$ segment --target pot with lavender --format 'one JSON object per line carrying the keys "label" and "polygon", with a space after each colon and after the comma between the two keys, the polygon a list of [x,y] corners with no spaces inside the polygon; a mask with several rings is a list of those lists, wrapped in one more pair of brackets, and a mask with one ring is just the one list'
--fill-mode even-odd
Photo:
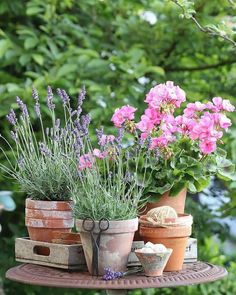
{"label": "pot with lavender", "polygon": [[[80,150],[81,154],[78,160],[78,181],[71,181],[70,184],[73,197],[75,201],[74,210],[74,215],[76,219],[76,227],[80,235],[89,272],[93,275],[103,275],[105,272],[105,268],[110,268],[116,272],[126,272],[128,258],[131,248],[135,231],[138,229],[138,213],[139,203],[143,188],[143,181],[137,177],[136,173],[130,172],[129,165],[123,159],[127,156],[123,153],[122,144],[123,133],[119,131],[118,136],[110,135],[105,135],[102,130],[97,130],[98,144],[95,148],[92,144],[88,129],[83,131],[82,124],[77,124],[77,128],[76,135],[83,139],[80,142]],[[139,164],[139,151],[135,156],[137,169]]]}
{"label": "pot with lavender", "polygon": [[[1,139],[3,144],[0,148],[8,161],[6,165],[1,164],[0,168],[14,180],[19,184],[21,190],[27,194],[25,213],[25,223],[28,229],[29,235],[32,240],[52,242],[53,232],[70,232],[74,224],[74,220],[72,214],[72,196],[68,186],[69,179],[68,174],[68,170],[70,173],[70,180],[76,177],[76,170],[71,159],[75,157],[73,145],[76,144],[73,132],[74,124],[80,115],[81,111],[81,106],[84,96],[84,90],[80,93],[78,109],[72,110],[70,103],[70,98],[64,90],[58,89],[55,98],[51,88],[48,86],[46,102],[47,106],[44,106],[38,94],[37,90],[33,88],[32,94],[35,103],[34,108],[34,117],[36,116],[38,120],[37,124],[33,125],[29,111],[25,103],[18,96],[16,100],[18,107],[15,111],[12,109],[7,117],[13,128],[11,132],[14,144],[10,144],[2,135]],[[51,121],[50,126],[45,125],[45,118],[42,118],[41,111],[42,107],[47,107],[49,116]],[[63,110],[64,119],[60,120],[56,115],[56,103],[61,100],[60,104]],[[4,145],[11,149],[13,154],[14,162],[9,159],[7,154],[4,150]],[[35,131],[35,125],[40,131]]]}

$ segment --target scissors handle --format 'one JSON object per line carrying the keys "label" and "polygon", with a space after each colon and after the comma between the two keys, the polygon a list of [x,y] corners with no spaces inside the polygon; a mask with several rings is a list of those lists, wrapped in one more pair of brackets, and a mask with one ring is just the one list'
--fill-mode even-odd
{"label": "scissors handle", "polygon": [[109,226],[109,220],[106,218],[101,218],[99,221],[99,228],[100,232],[102,232],[108,230]]}
{"label": "scissors handle", "polygon": [[83,221],[82,226],[85,231],[91,232],[93,231],[95,227],[95,223],[94,219],[90,218],[91,217],[86,217]]}

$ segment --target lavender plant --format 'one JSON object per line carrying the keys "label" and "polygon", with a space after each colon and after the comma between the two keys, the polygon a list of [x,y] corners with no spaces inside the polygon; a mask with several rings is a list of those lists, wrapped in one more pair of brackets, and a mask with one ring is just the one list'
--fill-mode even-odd
{"label": "lavender plant", "polygon": [[14,162],[10,161],[3,147],[0,147],[1,150],[7,160],[7,165],[0,164],[0,168],[7,174],[18,182],[22,191],[26,192],[29,197],[36,200],[67,200],[71,199],[71,192],[68,185],[70,176],[70,180],[77,178],[77,172],[73,160],[76,156],[74,146],[76,143],[76,137],[73,132],[74,124],[79,117],[81,112],[81,107],[84,95],[84,89],[78,100],[78,108],[74,111],[70,105],[70,98],[64,90],[58,89],[57,93],[62,101],[64,117],[63,124],[60,119],[56,117],[54,95],[50,86],[48,88],[46,102],[51,118],[51,127],[45,127],[40,109],[41,107],[37,90],[33,87],[32,95],[35,102],[35,112],[40,124],[40,136],[36,137],[30,118],[27,107],[18,96],[16,100],[21,113],[19,119],[12,108],[7,118],[13,128],[11,133],[14,144],[10,144],[2,135],[1,138],[11,150],[14,158]]}
{"label": "lavender plant", "polygon": [[78,181],[74,181],[72,176],[70,183],[71,193],[75,201],[74,214],[76,218],[81,219],[87,217],[91,217],[95,220],[99,220],[104,217],[113,220],[127,220],[137,217],[139,207],[141,206],[140,201],[143,190],[143,185],[145,177],[145,172],[140,179],[137,174],[140,162],[140,150],[138,149],[131,151],[136,154],[133,155],[134,161],[130,161],[129,148],[126,153],[122,147],[123,134],[121,128],[117,136],[104,134],[102,129],[97,131],[98,142],[99,148],[93,148],[88,130],[90,121],[88,116],[82,116],[80,122],[77,122],[75,131],[78,143],[75,153],[78,153],[79,148],[80,155],[77,160],[78,174]]}

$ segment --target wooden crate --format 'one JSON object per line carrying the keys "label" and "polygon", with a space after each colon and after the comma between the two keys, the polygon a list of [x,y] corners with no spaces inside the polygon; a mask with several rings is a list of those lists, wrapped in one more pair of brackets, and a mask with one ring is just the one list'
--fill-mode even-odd
{"label": "wooden crate", "polygon": [[137,249],[142,249],[140,248],[144,247],[144,241],[134,241],[132,245],[131,252],[128,259],[128,265],[127,265],[128,267],[137,266],[141,266],[141,264],[135,253],[136,248]]}
{"label": "wooden crate", "polygon": [[35,264],[53,267],[67,269],[77,269],[82,270],[86,269],[86,263],[82,246],[81,244],[70,245],[49,243],[43,242],[33,241],[28,238],[17,238],[15,241],[15,255],[16,261]]}
{"label": "wooden crate", "polygon": [[196,262],[198,257],[196,256],[198,256],[197,249],[197,239],[193,238],[189,238],[188,241],[188,242],[185,253],[184,262],[185,263],[191,263]]}

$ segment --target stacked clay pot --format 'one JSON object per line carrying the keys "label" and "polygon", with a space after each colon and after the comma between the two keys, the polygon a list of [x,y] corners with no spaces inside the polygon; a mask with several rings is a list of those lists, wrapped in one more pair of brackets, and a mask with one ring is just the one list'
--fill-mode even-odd
{"label": "stacked clay pot", "polygon": [[[144,242],[151,242],[154,244],[163,244],[167,248],[172,249],[173,251],[164,270],[165,271],[178,271],[182,269],[183,265],[184,257],[187,244],[189,238],[192,232],[192,222],[193,220],[191,215],[183,214],[178,214],[174,217],[163,217],[161,221],[157,222],[148,216],[149,212],[147,215],[140,216],[140,227],[139,232],[141,237]],[[163,208],[167,209],[170,208],[173,210],[171,207],[166,206],[162,207],[159,207],[160,212]],[[150,212],[155,210],[153,208]]]}
{"label": "stacked clay pot", "polygon": [[54,236],[54,232],[70,232],[74,225],[74,220],[72,214],[72,201],[41,201],[29,199],[26,199],[25,214],[25,224],[27,227],[30,239],[32,240],[46,242],[52,242]]}

